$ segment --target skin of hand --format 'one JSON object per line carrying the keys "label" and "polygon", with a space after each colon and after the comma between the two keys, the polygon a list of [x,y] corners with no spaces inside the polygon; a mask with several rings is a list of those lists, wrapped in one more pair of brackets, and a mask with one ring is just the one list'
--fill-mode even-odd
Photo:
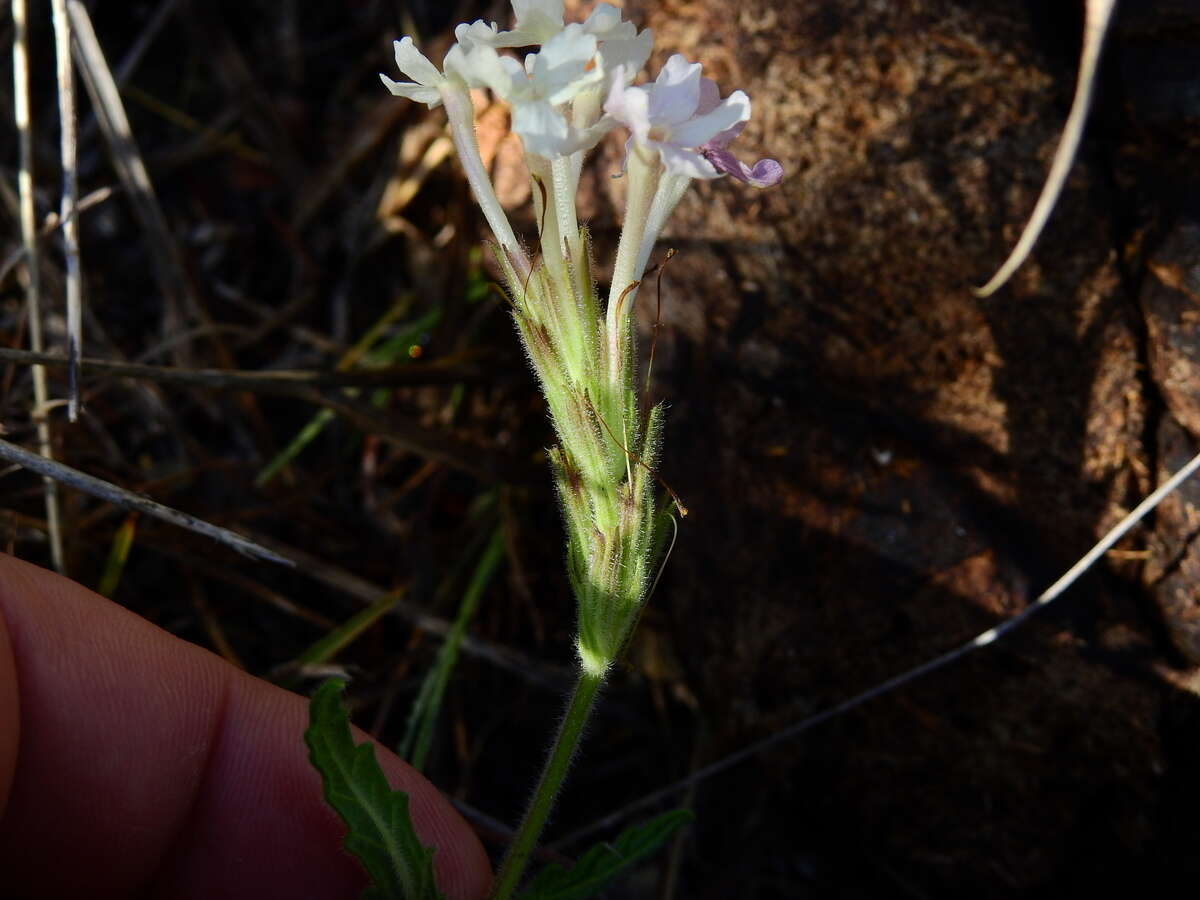
{"label": "skin of hand", "polygon": [[[302,735],[308,721],[305,699],[252,677],[205,650],[178,639],[119,606],[60,576],[0,554],[0,869],[4,896],[34,900],[45,898],[308,898],[319,900],[357,897],[366,881],[359,864],[340,847],[345,829],[323,801],[319,777],[309,764]],[[435,867],[439,885],[450,900],[485,897],[491,878],[488,859],[473,832],[436,788],[389,751],[377,745],[376,754],[393,787],[408,791],[415,828],[425,844],[436,846]]]}

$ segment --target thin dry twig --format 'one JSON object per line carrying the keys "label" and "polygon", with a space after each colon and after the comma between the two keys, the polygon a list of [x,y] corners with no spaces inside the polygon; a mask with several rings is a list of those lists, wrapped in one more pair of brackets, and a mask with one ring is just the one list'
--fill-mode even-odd
{"label": "thin dry twig", "polygon": [[[167,302],[164,324],[168,332],[179,331],[185,319],[184,310],[203,320],[200,304],[191,295],[181,259],[134,136],[115,80],[97,38],[88,12],[79,0],[67,0],[76,59],[99,124],[106,140],[114,167],[132,202],[134,211],[145,233],[155,278]],[[203,322],[211,329],[212,322]]]}
{"label": "thin dry twig", "polygon": [[988,297],[1006,283],[1027,258],[1045,225],[1059,197],[1078,150],[1091,102],[1096,73],[1105,35],[1117,0],[1087,0],[1084,41],[1073,102],[1047,178],[1035,207],[1015,247],[995,275],[983,286],[974,290],[978,297]]}
{"label": "thin dry twig", "polygon": [[[452,360],[360,371],[278,370],[255,371],[215,369],[193,369],[89,358],[81,360],[89,370],[111,376],[226,390],[240,390],[270,393],[297,393],[316,388],[428,386],[445,384],[495,382],[484,367]],[[0,361],[55,367],[67,366],[68,360],[60,354],[0,348]]]}
{"label": "thin dry twig", "polygon": [[[88,209],[105,201],[112,196],[114,190],[110,187],[103,187],[89,193],[81,198],[75,210],[76,218]],[[12,248],[0,263],[0,285],[5,280],[12,269],[27,256],[24,244]],[[58,212],[51,212],[44,218],[38,238],[42,239],[52,234],[60,225],[60,220]]]}
{"label": "thin dry twig", "polygon": [[[216,389],[285,394],[327,408],[363,432],[376,435],[408,451],[490,480],[526,481],[531,472],[521,461],[492,449],[480,447],[402,416],[381,411],[362,401],[325,388],[443,384],[477,380],[483,376],[449,365],[433,364],[357,372],[323,372],[284,370],[253,372],[212,369],[186,369],[88,359],[88,368],[114,375],[160,382],[172,382]],[[63,366],[67,361],[59,355],[0,348],[0,360]]]}
{"label": "thin dry twig", "polygon": [[954,662],[1010,633],[1057,598],[1162,501],[1200,468],[1200,454],[1197,454],[1168,480],[1142,501],[1058,579],[1021,612],[955,648],[891,678],[836,705],[798,722],[700,769],[668,786],[641,797],[622,808],[560,839],[551,846],[560,850],[598,831],[610,828],[640,810],[654,805],[696,784],[731,768],[744,761],[881,696],[888,694]]}
{"label": "thin dry twig", "polygon": [[60,151],[63,182],[60,214],[64,242],[68,344],[68,417],[71,422],[77,421],[79,410],[79,361],[82,350],[82,280],[76,209],[78,198],[76,119],[75,98],[71,64],[71,28],[65,0],[52,0],[60,126]]}
{"label": "thin dry twig", "polygon": [[31,470],[123,508],[140,512],[211,538],[232,548],[245,555],[261,558],[289,567],[296,565],[293,561],[234,532],[171,508],[124,488],[44,457],[0,439],[0,458]]}
{"label": "thin dry twig", "polygon": [[[41,284],[33,181],[32,124],[30,111],[28,58],[27,51],[27,0],[13,0],[12,13],[14,28],[13,62],[14,74],[14,113],[19,135],[19,165],[18,184],[23,252],[27,271],[26,303],[30,344],[33,352],[42,352],[44,348],[41,302]],[[45,366],[35,365],[32,370],[34,405],[32,416],[36,424],[38,448],[43,457],[53,458],[48,409],[48,394]],[[57,481],[44,476],[47,531],[52,563],[56,571],[63,573],[65,568]]]}
{"label": "thin dry twig", "polygon": [[[166,24],[179,0],[163,0],[139,33],[136,39],[114,71],[114,78],[118,87],[123,87],[140,63],[146,52]],[[80,133],[80,143],[86,146],[93,135],[98,122],[94,117],[86,122]]]}

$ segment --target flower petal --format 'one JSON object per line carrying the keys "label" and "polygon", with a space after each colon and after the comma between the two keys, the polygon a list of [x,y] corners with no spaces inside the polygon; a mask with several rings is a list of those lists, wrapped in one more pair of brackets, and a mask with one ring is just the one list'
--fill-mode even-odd
{"label": "flower petal", "polygon": [[670,142],[685,147],[699,147],[708,142],[718,135],[749,119],[751,112],[750,100],[743,91],[736,91],[711,111],[676,126],[672,131]]}
{"label": "flower petal", "polygon": [[463,48],[468,50],[478,44],[495,47],[500,35],[499,28],[496,23],[485,23],[481,18],[469,24],[463,23],[456,26],[454,32],[456,40]]}
{"label": "flower petal", "polygon": [[521,44],[506,44],[502,46],[525,46],[547,42],[562,30],[565,12],[563,0],[511,0],[516,17],[516,24],[510,35],[520,34],[524,38],[533,38]]}
{"label": "flower petal", "polygon": [[769,187],[778,183],[783,178],[783,169],[777,160],[769,159],[759,160],[752,168],[737,160],[730,151],[722,147],[708,146],[701,148],[701,153],[709,163],[720,172],[757,187]]}
{"label": "flower petal", "polygon": [[611,4],[604,2],[598,4],[583,22],[584,29],[602,41],[632,39],[637,33],[636,26],[630,22],[623,22],[621,18],[621,10]]}
{"label": "flower petal", "polygon": [[697,115],[703,115],[715,110],[721,101],[719,88],[715,81],[702,77],[700,87],[700,96],[695,113]]}
{"label": "flower petal", "polygon": [[602,40],[599,45],[598,53],[601,60],[601,67],[605,73],[610,73],[623,65],[625,72],[624,84],[631,84],[636,75],[645,65],[653,48],[653,36],[650,29],[645,29],[635,37]]}
{"label": "flower petal", "polygon": [[716,135],[705,144],[706,147],[715,148],[725,148],[743,131],[747,122],[741,120],[730,128],[723,131]]}
{"label": "flower petal", "polygon": [[665,143],[650,143],[658,152],[668,173],[696,179],[712,179],[718,177],[722,174],[709,162],[701,152]]}
{"label": "flower petal", "polygon": [[446,73],[455,75],[472,87],[487,87],[498,97],[507,101],[514,97],[524,85],[526,80],[518,62],[506,56],[502,57],[490,45],[476,44],[465,52],[460,45],[452,46],[446,56],[444,63]]}
{"label": "flower petal", "polygon": [[411,36],[406,36],[394,42],[395,60],[400,71],[418,84],[432,87],[442,80],[442,74],[415,46]]}
{"label": "flower petal", "polygon": [[625,69],[619,66],[613,73],[611,88],[603,108],[609,116],[628,127],[638,142],[646,142],[651,126],[649,115],[649,89],[645,87],[625,87]]}
{"label": "flower petal", "polygon": [[669,58],[650,89],[649,117],[653,124],[673,125],[688,121],[695,112],[700,95],[701,65],[689,63],[681,54],[675,54]]}
{"label": "flower petal", "polygon": [[595,67],[587,68],[595,56],[597,44],[595,37],[585,33],[579,23],[572,23],[542,46],[541,51],[532,56],[533,63],[531,68],[527,56],[526,67],[530,72],[535,92],[556,104],[567,102],[587,87],[603,79],[603,72]]}
{"label": "flower petal", "polygon": [[407,82],[397,82],[380,73],[381,80],[392,94],[418,102],[425,103],[431,110],[442,103],[440,91],[436,88]]}
{"label": "flower petal", "polygon": [[568,154],[577,149],[572,140],[571,130],[565,118],[550,103],[542,101],[527,101],[515,105],[512,114],[512,130],[521,137],[527,151],[548,158]]}

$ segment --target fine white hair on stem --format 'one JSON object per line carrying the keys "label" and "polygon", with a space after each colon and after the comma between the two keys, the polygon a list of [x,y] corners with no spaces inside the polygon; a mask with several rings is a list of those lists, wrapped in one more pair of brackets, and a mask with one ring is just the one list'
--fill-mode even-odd
{"label": "fine white hair on stem", "polygon": [[985,285],[974,290],[978,297],[988,297],[1005,284],[1029,256],[1059,197],[1078,150],[1092,98],[1095,78],[1104,38],[1117,0],[1087,0],[1085,34],[1073,102],[1048,175],[1034,209],[1016,245],[999,269]]}
{"label": "fine white hair on stem", "polygon": [[620,809],[556,841],[548,849],[561,850],[598,831],[612,827],[637,811],[654,805],[665,799],[819,725],[917,680],[995,642],[1018,627],[1057,598],[1118,541],[1200,468],[1200,452],[1115,525],[1083,556],[1021,612],[950,650],[852,697],[751,744],[663,788],[642,797]]}
{"label": "fine white hair on stem", "polygon": [[[18,185],[21,235],[27,275],[26,306],[31,350],[35,353],[44,353],[41,301],[41,285],[33,182],[32,125],[30,110],[28,57],[27,52],[27,0],[13,0],[12,13],[14,28],[13,61],[14,83],[14,116],[19,135],[19,162]],[[48,396],[45,366],[35,365],[32,369],[34,404],[33,412],[39,452],[48,459],[53,457],[49,422],[47,418]],[[48,476],[43,478],[48,538],[52,564],[60,574],[65,571],[57,482]]]}
{"label": "fine white hair on stem", "polygon": [[71,29],[65,0],[51,0],[55,36],[56,70],[61,139],[60,150],[63,182],[60,215],[63,230],[66,282],[68,373],[68,419],[76,422],[79,412],[79,359],[82,352],[82,317],[81,272],[77,223],[75,213],[78,194],[76,120],[75,98],[71,62]]}

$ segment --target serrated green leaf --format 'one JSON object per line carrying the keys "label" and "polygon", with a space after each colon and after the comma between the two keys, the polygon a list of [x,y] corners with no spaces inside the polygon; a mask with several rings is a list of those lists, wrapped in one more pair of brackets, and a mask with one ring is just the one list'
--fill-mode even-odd
{"label": "serrated green leaf", "polygon": [[363,895],[364,900],[446,900],[435,884],[432,862],[434,850],[422,845],[412,825],[407,794],[391,790],[370,743],[354,745],[349,725],[349,715],[341,699],[345,682],[333,679],[321,684],[310,701],[310,725],[305,734],[311,761],[322,775],[325,799],[347,825],[346,848],[358,857],[374,883]]}
{"label": "serrated green leaf", "polygon": [[692,821],[694,817],[689,810],[673,810],[644,824],[627,828],[612,844],[604,843],[593,846],[569,869],[557,864],[549,864],[519,896],[517,900],[583,900],[594,896],[616,878],[637,863],[653,854],[680,828]]}

